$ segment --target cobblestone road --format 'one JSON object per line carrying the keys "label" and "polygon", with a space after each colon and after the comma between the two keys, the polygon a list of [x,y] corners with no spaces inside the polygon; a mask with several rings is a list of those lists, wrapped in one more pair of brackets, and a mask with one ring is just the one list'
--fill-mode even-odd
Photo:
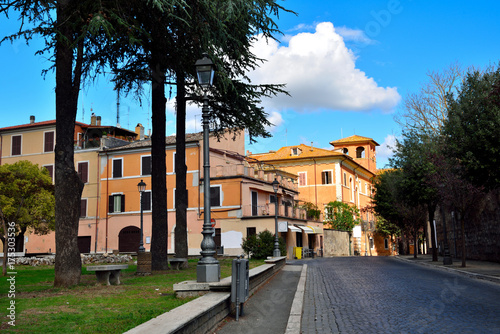
{"label": "cobblestone road", "polygon": [[344,258],[322,258],[307,261],[308,269],[301,330],[303,334],[318,333],[495,333],[500,333],[500,284],[474,279],[455,273],[404,262],[393,258],[377,257],[346,257]]}

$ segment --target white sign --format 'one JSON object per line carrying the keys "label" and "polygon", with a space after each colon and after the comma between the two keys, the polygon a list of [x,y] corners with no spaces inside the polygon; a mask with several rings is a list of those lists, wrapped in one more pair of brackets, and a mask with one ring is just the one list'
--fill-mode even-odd
{"label": "white sign", "polygon": [[278,232],[287,232],[288,230],[288,222],[284,221],[280,222],[278,222]]}
{"label": "white sign", "polygon": [[355,227],[354,225],[353,232],[353,237],[356,238],[361,238],[361,227],[360,225],[356,225]]}

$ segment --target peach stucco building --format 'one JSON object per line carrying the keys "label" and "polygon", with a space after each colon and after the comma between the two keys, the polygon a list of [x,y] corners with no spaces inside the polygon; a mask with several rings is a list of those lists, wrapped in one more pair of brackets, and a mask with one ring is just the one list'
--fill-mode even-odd
{"label": "peach stucco building", "polygon": [[[140,123],[134,132],[116,127],[102,126],[98,117],[93,116],[91,124],[77,123],[75,129],[75,167],[85,184],[82,196],[78,238],[81,253],[136,252],[139,244],[140,226],[140,194],[136,186],[142,179],[147,185],[143,203],[144,245],[149,252],[151,236],[151,172],[151,140],[145,137]],[[266,169],[252,166],[244,155],[244,135],[241,131],[238,135],[230,134],[221,138],[210,136],[211,190],[211,217],[215,219],[214,236],[218,253],[235,255],[242,253],[241,245],[242,239],[265,230],[275,232],[275,202],[279,203],[278,221],[280,230],[279,235],[285,238],[289,257],[294,256],[293,251],[296,246],[313,249],[322,248],[322,223],[308,221],[305,213],[297,207],[299,192],[297,175],[283,171]],[[21,160],[29,160],[53,171],[55,134],[55,121],[37,122],[33,120],[28,124],[0,129],[2,155],[0,163],[11,163]],[[189,255],[199,255],[202,237],[203,213],[203,147],[202,134],[186,134],[187,191],[188,195],[187,222]],[[176,136],[166,137],[166,166],[168,225],[168,253],[175,254],[175,207],[176,176],[174,168]],[[56,252],[54,233],[43,236],[27,233],[22,249],[28,254]],[[280,187],[276,198],[271,184],[275,178],[279,181]]]}

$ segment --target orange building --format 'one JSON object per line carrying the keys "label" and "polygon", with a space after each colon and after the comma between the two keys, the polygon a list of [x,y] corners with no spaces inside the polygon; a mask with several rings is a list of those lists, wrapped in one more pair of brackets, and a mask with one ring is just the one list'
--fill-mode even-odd
{"label": "orange building", "polygon": [[[144,246],[149,252],[151,236],[151,176],[151,141],[144,136],[143,129],[139,124],[135,132],[115,127],[101,126],[99,119],[93,115],[91,124],[77,123],[75,129],[75,166],[85,184],[82,196],[78,241],[81,253],[136,252],[139,244],[141,203],[137,185],[142,179],[147,185],[143,200],[143,222]],[[296,175],[285,172],[252,167],[244,156],[244,135],[242,131],[239,135],[230,134],[222,138],[210,137],[211,190],[212,208],[211,217],[216,220],[214,235],[218,253],[237,255],[242,253],[241,245],[242,239],[265,230],[275,232],[275,202],[279,203],[278,221],[281,230],[280,235],[286,239],[289,257],[293,257],[296,246],[308,249],[322,249],[322,223],[308,221],[304,211],[297,207],[299,192]],[[2,144],[1,163],[12,163],[19,160],[29,160],[53,171],[54,158],[53,147],[55,140],[55,121],[37,122],[0,129]],[[199,255],[201,250],[203,215],[203,147],[202,134],[186,134],[187,191],[188,195],[187,222],[189,255]],[[176,184],[175,169],[175,136],[166,137],[166,166],[168,225],[168,253],[175,253],[175,198]],[[23,249],[28,253],[52,253],[56,252],[54,233],[42,237],[27,233]],[[275,178],[280,182],[279,190],[276,197],[271,184]]]}
{"label": "orange building", "polygon": [[257,161],[269,164],[281,170],[297,175],[298,181],[299,200],[303,203],[307,202],[315,205],[321,211],[320,222],[324,219],[323,213],[327,204],[332,201],[340,201],[354,205],[360,210],[363,223],[355,227],[352,234],[353,240],[352,252],[361,255],[387,255],[392,254],[392,245],[391,241],[376,234],[373,214],[370,210],[373,180],[376,175],[376,146],[380,145],[370,138],[358,136],[352,136],[329,143],[334,146],[333,150],[322,149],[302,144],[283,147],[276,151],[258,154],[249,153],[249,157]]}

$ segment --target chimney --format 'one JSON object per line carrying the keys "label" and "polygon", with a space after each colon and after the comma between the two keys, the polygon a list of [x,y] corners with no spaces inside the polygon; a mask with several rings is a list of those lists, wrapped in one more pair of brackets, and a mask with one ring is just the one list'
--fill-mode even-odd
{"label": "chimney", "polygon": [[144,128],[141,123],[138,123],[135,128],[135,133],[139,136],[139,140],[144,140]]}
{"label": "chimney", "polygon": [[91,116],[91,125],[94,125],[95,127],[96,123],[96,118],[97,120],[95,113],[92,113]]}
{"label": "chimney", "polygon": [[97,126],[101,126],[101,116],[97,116],[96,118],[96,122]]}
{"label": "chimney", "polygon": [[32,115],[30,117],[30,124],[34,124],[35,122],[35,117],[36,116]]}

